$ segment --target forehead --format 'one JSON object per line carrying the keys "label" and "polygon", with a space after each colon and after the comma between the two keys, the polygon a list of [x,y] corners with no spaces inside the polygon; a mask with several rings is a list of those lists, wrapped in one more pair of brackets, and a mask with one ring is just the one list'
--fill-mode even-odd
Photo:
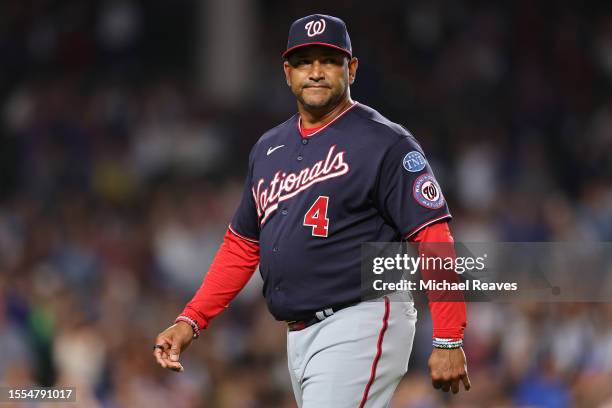
{"label": "forehead", "polygon": [[296,50],[288,56],[288,58],[299,57],[343,57],[346,55],[345,53],[330,47],[318,45],[309,45],[307,46],[301,47]]}

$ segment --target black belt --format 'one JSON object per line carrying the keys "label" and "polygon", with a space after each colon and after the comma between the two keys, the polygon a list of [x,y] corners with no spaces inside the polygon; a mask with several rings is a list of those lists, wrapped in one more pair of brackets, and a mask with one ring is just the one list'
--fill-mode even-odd
{"label": "black belt", "polygon": [[337,305],[315,312],[310,316],[302,320],[287,321],[289,331],[297,331],[302,330],[315,324],[331,316],[335,313],[341,310],[359,303],[359,301]]}

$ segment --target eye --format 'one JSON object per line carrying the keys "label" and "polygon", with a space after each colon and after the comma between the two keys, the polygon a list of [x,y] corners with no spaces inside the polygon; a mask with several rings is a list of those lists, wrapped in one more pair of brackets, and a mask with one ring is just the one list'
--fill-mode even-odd
{"label": "eye", "polygon": [[322,62],[323,62],[323,64],[331,65],[335,65],[339,66],[343,65],[343,59],[333,56],[329,56],[331,57],[325,57]]}

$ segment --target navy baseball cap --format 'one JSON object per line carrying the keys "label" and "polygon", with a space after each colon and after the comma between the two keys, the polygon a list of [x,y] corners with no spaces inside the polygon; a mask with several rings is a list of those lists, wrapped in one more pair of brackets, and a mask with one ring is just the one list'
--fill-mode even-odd
{"label": "navy baseball cap", "polygon": [[319,45],[326,46],[337,49],[347,54],[352,58],[352,50],[350,38],[345,23],[339,18],[327,15],[319,14],[314,14],[296,20],[290,27],[288,38],[287,48],[281,57],[285,57],[290,53],[299,48],[310,45]]}

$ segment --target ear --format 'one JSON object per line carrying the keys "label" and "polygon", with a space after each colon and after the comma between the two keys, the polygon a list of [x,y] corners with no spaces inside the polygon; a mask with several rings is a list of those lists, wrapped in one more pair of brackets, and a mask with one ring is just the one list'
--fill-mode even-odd
{"label": "ear", "polygon": [[285,60],[283,65],[283,69],[285,74],[286,82],[289,87],[291,87],[291,82],[290,71],[292,68],[290,64],[289,64],[287,60]]}
{"label": "ear", "polygon": [[352,57],[348,64],[349,72],[349,84],[352,85],[355,80],[358,66],[358,60],[356,57]]}

